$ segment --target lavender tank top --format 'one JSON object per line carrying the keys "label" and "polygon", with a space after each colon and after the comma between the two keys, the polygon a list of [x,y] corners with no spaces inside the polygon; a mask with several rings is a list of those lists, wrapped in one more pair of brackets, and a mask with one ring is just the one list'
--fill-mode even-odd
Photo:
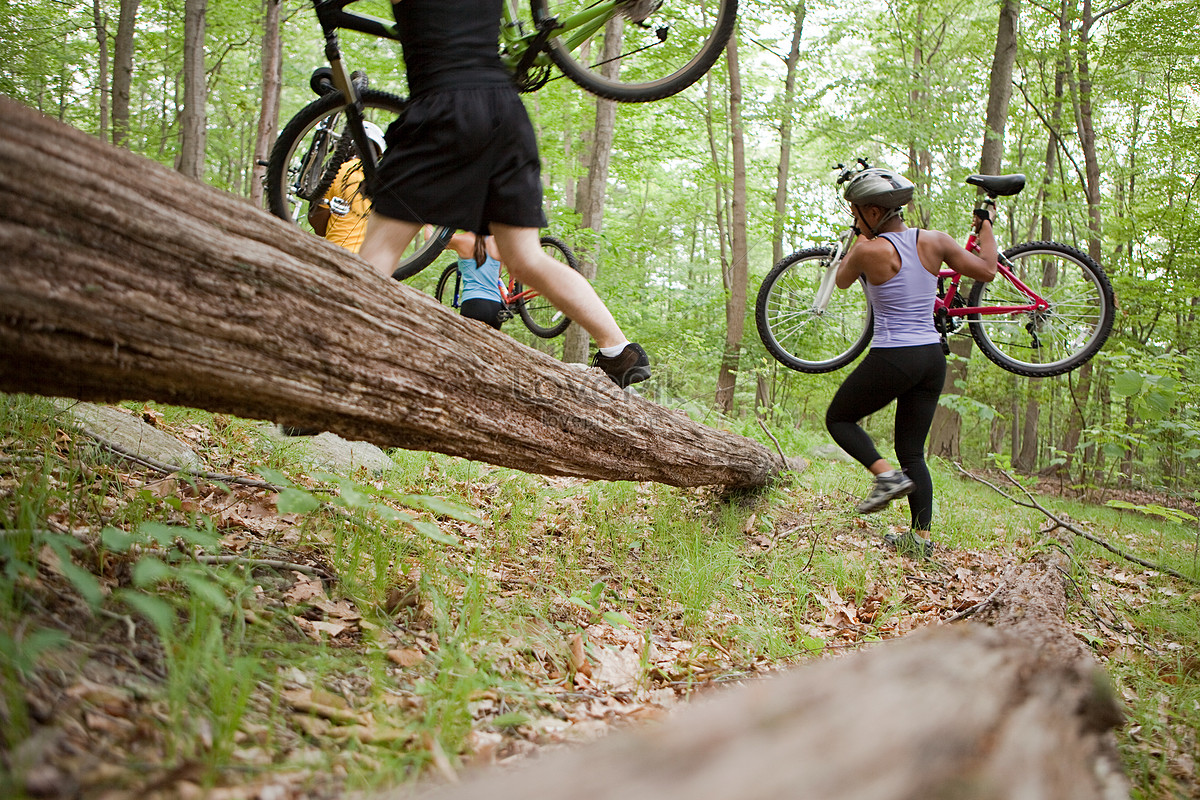
{"label": "lavender tank top", "polygon": [[899,272],[882,284],[876,286],[867,282],[866,291],[874,313],[874,332],[872,347],[885,348],[926,345],[940,342],[940,337],[933,324],[933,307],[936,297],[936,277],[923,267],[916,252],[919,229],[910,228],[903,231],[879,234],[893,244],[900,256],[901,264]]}

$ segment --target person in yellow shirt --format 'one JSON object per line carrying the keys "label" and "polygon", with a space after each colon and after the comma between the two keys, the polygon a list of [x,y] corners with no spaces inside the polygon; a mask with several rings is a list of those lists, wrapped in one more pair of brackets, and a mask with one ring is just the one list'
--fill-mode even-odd
{"label": "person in yellow shirt", "polygon": [[[324,198],[310,207],[308,220],[314,231],[328,240],[356,254],[364,241],[367,219],[372,206],[362,190],[363,171],[360,159],[356,157],[348,160],[339,170]],[[364,132],[377,149],[376,158],[382,155],[385,145],[383,131],[373,123],[364,120]]]}
{"label": "person in yellow shirt", "polygon": [[[317,234],[351,252],[357,253],[363,242],[367,219],[371,209],[370,202],[362,190],[363,172],[360,158],[354,157],[342,165],[329,189],[321,201],[311,204],[307,217],[310,225]],[[364,121],[364,131],[377,150],[377,160],[385,148],[384,133],[378,126],[368,121]],[[316,429],[282,426],[283,435],[291,437],[315,436],[322,431]]]}

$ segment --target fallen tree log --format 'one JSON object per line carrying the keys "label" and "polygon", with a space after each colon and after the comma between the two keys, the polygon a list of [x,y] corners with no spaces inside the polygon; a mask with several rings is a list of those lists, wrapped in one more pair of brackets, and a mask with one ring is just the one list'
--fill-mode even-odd
{"label": "fallen tree log", "polygon": [[1114,800],[1128,797],[1128,786],[1120,767],[1112,731],[1122,717],[1106,675],[1064,626],[1065,596],[1059,562],[1053,554],[1007,570],[1001,590],[968,623],[941,626],[838,659],[827,660],[702,699],[661,724],[614,736],[600,743],[560,753],[502,775],[487,772],[455,788],[432,792],[440,800],[521,800],[567,796],[579,800],[776,800],[791,798],[831,800],[913,800],[917,798],[1067,800]]}
{"label": "fallen tree log", "polygon": [[0,390],[95,400],[147,399],[324,430],[383,446],[436,451],[532,472],[614,480],[649,480],[677,486],[762,487],[784,466],[784,459],[749,439],[713,429],[615,387],[601,372],[568,366],[457,314],[412,288],[378,276],[359,258],[223,193],[59,123],[4,97],[0,100]]}

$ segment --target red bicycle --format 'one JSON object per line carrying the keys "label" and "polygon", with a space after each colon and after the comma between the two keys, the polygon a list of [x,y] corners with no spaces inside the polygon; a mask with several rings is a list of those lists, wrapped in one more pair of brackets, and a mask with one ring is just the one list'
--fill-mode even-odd
{"label": "red bicycle", "polygon": [[[998,257],[998,274],[992,282],[974,281],[970,288],[960,286],[963,275],[948,269],[941,270],[933,315],[947,353],[947,336],[960,330],[964,323],[985,356],[1003,369],[1032,378],[1064,374],[1084,364],[1102,348],[1112,328],[1116,307],[1111,283],[1098,263],[1076,248],[1054,242],[1036,241],[1013,246]],[[806,373],[828,373],[852,363],[867,347],[873,335],[873,317],[861,277],[858,286],[838,292],[834,280],[839,264],[854,236],[848,230],[831,246],[810,248],[793,253],[775,265],[764,280],[757,297],[755,312],[758,333],[771,355],[787,367]],[[1017,195],[1025,186],[1025,175],[971,175],[965,182],[985,190],[984,206],[994,211],[996,197]],[[840,166],[839,185],[853,177],[857,169]],[[964,247],[977,252],[975,233],[970,234]],[[858,169],[866,169],[866,162],[860,158]]]}
{"label": "red bicycle", "polygon": [[[527,328],[536,336],[546,339],[554,338],[565,332],[572,321],[535,290],[526,288],[522,284],[507,276],[506,272],[501,275],[498,287],[505,308],[500,311],[501,322],[519,316]],[[456,261],[446,267],[438,280],[435,295],[439,302],[456,308],[460,307],[461,281],[458,266]],[[556,237],[545,235],[541,237],[542,250],[578,272],[578,263],[574,253],[566,243]]]}

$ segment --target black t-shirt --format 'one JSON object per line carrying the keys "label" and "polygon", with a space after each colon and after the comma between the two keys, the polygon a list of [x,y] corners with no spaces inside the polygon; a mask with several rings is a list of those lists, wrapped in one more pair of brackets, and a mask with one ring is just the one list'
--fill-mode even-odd
{"label": "black t-shirt", "polygon": [[399,0],[393,3],[393,13],[399,28],[411,96],[447,88],[477,87],[509,82],[509,77],[498,55],[498,44],[503,0]]}

